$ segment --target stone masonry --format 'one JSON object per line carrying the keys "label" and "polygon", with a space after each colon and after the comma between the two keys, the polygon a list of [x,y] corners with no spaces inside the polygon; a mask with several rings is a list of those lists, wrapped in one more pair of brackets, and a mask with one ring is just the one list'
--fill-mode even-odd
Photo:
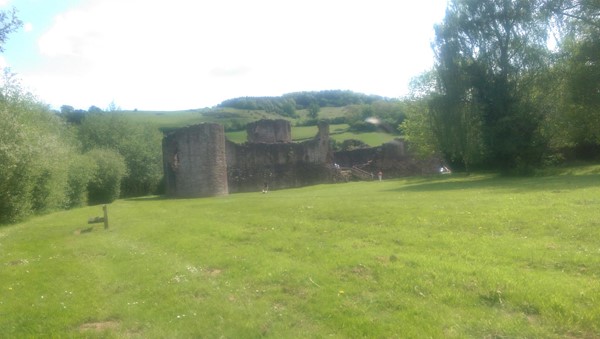
{"label": "stone masonry", "polygon": [[172,197],[193,197],[216,196],[228,194],[227,167],[225,149],[225,135],[223,126],[216,124],[206,123],[179,129],[163,138],[163,161],[166,185],[166,195]]}

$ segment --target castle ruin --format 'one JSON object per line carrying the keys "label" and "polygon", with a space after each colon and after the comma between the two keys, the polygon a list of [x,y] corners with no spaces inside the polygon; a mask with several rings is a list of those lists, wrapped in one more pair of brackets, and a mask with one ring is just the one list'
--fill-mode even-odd
{"label": "castle ruin", "polygon": [[364,180],[372,179],[375,173],[383,171],[385,178],[421,174],[435,174],[439,168],[439,160],[433,157],[425,160],[417,159],[406,151],[404,142],[401,138],[377,147],[359,149],[334,153],[330,144],[329,125],[325,123],[318,124],[318,133],[313,139],[298,143],[292,142],[290,122],[286,120],[260,120],[247,125],[247,142],[239,144],[226,140],[223,126],[217,124],[206,123],[179,129],[163,138],[163,158],[167,197],[196,197],[225,195],[229,193],[259,191],[265,187],[272,189],[279,189],[304,186],[339,180],[341,172],[347,172]]}
{"label": "castle ruin", "polygon": [[173,197],[191,197],[214,196],[237,192],[257,191],[266,185],[277,189],[309,185],[328,181],[331,176],[331,149],[329,139],[329,128],[327,124],[319,124],[319,132],[314,139],[299,143],[292,142],[290,122],[285,120],[261,120],[247,125],[247,142],[240,145],[225,139],[223,127],[217,124],[201,124],[179,129],[163,138],[163,161],[166,180],[166,195]]}
{"label": "castle ruin", "polygon": [[224,127],[220,125],[207,123],[181,128],[163,138],[163,162],[166,186],[166,195],[173,197],[199,197],[224,195],[228,194],[227,169]]}

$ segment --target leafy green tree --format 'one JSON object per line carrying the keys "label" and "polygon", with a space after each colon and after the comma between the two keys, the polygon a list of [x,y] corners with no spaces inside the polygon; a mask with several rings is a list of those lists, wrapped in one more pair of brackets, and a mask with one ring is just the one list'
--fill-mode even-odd
{"label": "leafy green tree", "polygon": [[162,177],[162,133],[152,126],[148,124],[134,122],[121,113],[98,113],[96,114],[88,114],[84,119],[79,129],[79,137],[85,151],[97,148],[111,149],[116,151],[124,157],[127,165],[127,175],[122,181],[122,188],[121,193],[125,196],[140,196],[155,193]]}
{"label": "leafy green tree", "polygon": [[600,145],[600,4],[596,1],[583,0],[579,1],[565,0],[560,2],[555,10],[560,16],[562,26],[566,32],[561,45],[561,61],[558,65],[562,75],[561,82],[563,94],[562,108],[563,112],[562,126],[567,132],[569,141],[577,147],[589,145]]}
{"label": "leafy green tree", "polygon": [[402,131],[409,150],[419,157],[426,158],[439,154],[439,144],[433,132],[431,120],[431,116],[429,113],[428,102],[426,98],[415,98],[405,102],[407,106],[406,114],[407,118],[402,122],[398,128]]}
{"label": "leafy green tree", "polygon": [[70,159],[68,175],[67,196],[65,207],[70,208],[85,206],[88,201],[88,186],[96,174],[98,167],[95,160],[90,156],[75,154]]}
{"label": "leafy green tree", "polygon": [[8,11],[3,11],[5,10],[0,11],[0,52],[4,52],[4,47],[5,43],[8,38],[8,35],[14,32],[22,26],[22,22],[17,16],[17,11],[14,7]]}
{"label": "leafy green tree", "polygon": [[446,143],[451,142],[447,149],[467,163],[472,161],[465,157],[485,151],[485,162],[499,169],[512,169],[526,167],[539,161],[541,145],[545,142],[540,139],[539,128],[544,114],[529,101],[529,84],[524,76],[544,72],[549,63],[547,46],[548,16],[544,10],[545,0],[517,0],[513,1],[499,0],[482,1],[474,0],[455,0],[450,2],[444,21],[436,27],[436,39],[434,45],[437,58],[436,70],[438,74],[440,96],[433,101],[432,110],[435,117],[432,122]]}
{"label": "leafy green tree", "polygon": [[395,134],[400,132],[395,128],[402,123],[406,116],[403,102],[396,100],[383,100],[365,104],[353,105],[346,107],[346,112],[345,117],[352,131],[369,132],[380,130],[389,133]]}
{"label": "leafy green tree", "polygon": [[75,110],[73,106],[67,105],[62,105],[60,108],[60,113],[64,115],[70,114],[74,112]]}
{"label": "leafy green tree", "polygon": [[114,100],[112,100],[109,104],[106,110],[108,112],[114,112],[121,111],[121,107],[116,104]]}
{"label": "leafy green tree", "polygon": [[276,111],[283,115],[290,117],[296,117],[295,102],[294,104],[293,100],[288,100],[290,101],[286,101],[282,104],[281,109],[277,109]]}
{"label": "leafy green tree", "polygon": [[309,105],[308,110],[308,114],[311,119],[317,119],[320,111],[320,107],[317,102],[313,102]]}
{"label": "leafy green tree", "polygon": [[90,204],[103,204],[110,203],[119,198],[121,187],[121,182],[127,173],[127,167],[124,158],[117,151],[109,149],[94,149],[85,154],[94,164],[93,173],[88,185],[89,201]]}
{"label": "leafy green tree", "polygon": [[0,209],[0,223],[12,222],[20,220],[32,214],[63,208],[67,200],[68,170],[71,157],[76,153],[69,141],[69,130],[63,121],[49,110],[47,106],[41,103],[31,94],[23,90],[13,75],[7,72],[4,77],[3,85],[0,89]]}
{"label": "leafy green tree", "polygon": [[409,96],[403,100],[406,117],[397,128],[402,132],[409,148],[415,155],[425,158],[440,154],[441,150],[440,140],[437,139],[433,131],[432,116],[430,113],[429,104],[431,98],[437,91],[436,87],[437,83],[436,73],[432,70],[423,73],[411,79],[409,86]]}
{"label": "leafy green tree", "polygon": [[102,109],[94,105],[93,105],[89,107],[88,110],[89,113],[101,113],[103,112]]}

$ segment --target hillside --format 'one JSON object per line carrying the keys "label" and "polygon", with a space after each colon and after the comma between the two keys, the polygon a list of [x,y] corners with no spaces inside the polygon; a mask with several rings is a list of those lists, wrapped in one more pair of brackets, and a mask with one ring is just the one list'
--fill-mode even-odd
{"label": "hillside", "polygon": [[[356,119],[352,114],[366,107],[373,112],[372,104],[380,102],[394,102],[386,98],[347,91],[334,90],[330,91],[289,93],[278,97],[246,97],[229,99],[214,107],[208,108],[179,111],[128,111],[122,112],[135,121],[149,123],[164,131],[195,124],[207,122],[218,123],[224,126],[229,140],[236,142],[244,142],[246,137],[244,127],[247,123],[262,119],[286,119],[292,124],[292,139],[298,141],[313,137],[316,133],[316,119],[311,118],[311,105],[318,105],[318,119],[327,121],[331,124],[332,139],[340,143],[348,139],[360,140],[371,146],[376,146],[394,139],[398,135],[387,131],[382,131],[374,129],[366,131],[353,130],[348,123]],[[293,110],[287,112],[283,109],[286,105]]]}

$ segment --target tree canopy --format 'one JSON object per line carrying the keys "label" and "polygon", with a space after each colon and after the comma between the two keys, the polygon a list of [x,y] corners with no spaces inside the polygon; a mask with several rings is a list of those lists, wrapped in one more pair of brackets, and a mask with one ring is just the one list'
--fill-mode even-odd
{"label": "tree canopy", "polygon": [[[436,60],[432,82],[421,81],[420,96],[428,102],[426,111],[428,123],[412,124],[412,133],[417,133],[414,127],[431,128],[437,147],[446,157],[467,167],[471,164],[509,170],[521,170],[539,165],[550,151],[559,125],[565,125],[569,115],[583,117],[592,129],[598,130],[598,104],[599,86],[598,57],[599,5],[596,1],[576,0],[451,0],[444,20],[435,27],[436,38],[433,44]],[[596,132],[578,129],[580,133],[597,143]],[[559,48],[552,49],[552,39]],[[559,94],[555,88],[561,88],[564,92]]]}
{"label": "tree canopy", "polygon": [[8,11],[0,11],[0,52],[4,52],[4,46],[8,38],[8,36],[22,26],[22,22],[17,16],[17,11],[14,7]]}

